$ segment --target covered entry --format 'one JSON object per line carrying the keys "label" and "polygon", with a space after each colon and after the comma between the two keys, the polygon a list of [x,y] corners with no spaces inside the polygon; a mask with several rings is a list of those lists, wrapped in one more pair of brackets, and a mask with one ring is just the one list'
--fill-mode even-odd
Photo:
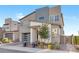
{"label": "covered entry", "polygon": [[31,40],[30,41],[31,44],[34,42],[38,41],[38,27],[31,27],[30,32],[31,32],[30,37]]}
{"label": "covered entry", "polygon": [[[49,37],[45,40],[42,39],[42,41],[40,35],[38,35],[39,27],[42,26],[43,23],[35,22],[31,22],[30,29],[30,39],[31,37],[30,41],[31,45],[33,42],[39,41],[40,42],[51,42],[52,41],[51,32],[51,24],[48,25]],[[45,24],[45,23],[44,22],[44,24]]]}
{"label": "covered entry", "polygon": [[42,23],[36,22],[30,22],[30,44],[32,44],[34,42],[38,41],[38,29],[40,26],[41,24],[42,26]]}

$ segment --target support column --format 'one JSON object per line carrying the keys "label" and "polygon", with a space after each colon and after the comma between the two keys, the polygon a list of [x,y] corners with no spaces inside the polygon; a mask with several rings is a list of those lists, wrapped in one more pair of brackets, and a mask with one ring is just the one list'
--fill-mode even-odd
{"label": "support column", "polygon": [[52,31],[51,24],[48,25],[49,35],[49,42],[52,42]]}
{"label": "support column", "polygon": [[31,35],[30,33],[30,39],[31,37],[30,42],[31,44],[36,41],[37,41],[37,31],[35,29],[31,28],[30,31]]}
{"label": "support column", "polygon": [[20,33],[19,36],[20,42],[22,42],[22,33]]}
{"label": "support column", "polygon": [[3,38],[5,38],[5,32],[3,35]]}
{"label": "support column", "polygon": [[73,40],[74,36],[72,34],[71,38],[73,46],[74,45],[74,41]]}
{"label": "support column", "polygon": [[15,33],[13,31],[13,41],[15,41]]}

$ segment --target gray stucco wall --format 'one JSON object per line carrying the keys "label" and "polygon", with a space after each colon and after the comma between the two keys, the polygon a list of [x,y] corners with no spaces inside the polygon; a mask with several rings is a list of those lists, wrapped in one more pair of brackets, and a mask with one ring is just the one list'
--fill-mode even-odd
{"label": "gray stucco wall", "polygon": [[48,7],[44,7],[44,8],[37,9],[36,12],[36,21],[41,22],[48,22],[49,20],[49,11],[48,13],[49,9]]}

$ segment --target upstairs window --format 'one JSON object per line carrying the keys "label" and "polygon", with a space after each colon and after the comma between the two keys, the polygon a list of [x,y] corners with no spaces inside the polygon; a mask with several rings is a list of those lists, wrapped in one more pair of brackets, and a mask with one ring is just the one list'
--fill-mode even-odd
{"label": "upstairs window", "polygon": [[59,21],[59,15],[58,15],[56,16],[55,17],[55,21]]}
{"label": "upstairs window", "polygon": [[55,19],[55,15],[50,15],[50,20],[54,21]]}
{"label": "upstairs window", "polygon": [[59,15],[50,15],[50,20],[53,21],[59,21]]}
{"label": "upstairs window", "polygon": [[43,20],[45,18],[42,16],[38,18],[41,20]]}

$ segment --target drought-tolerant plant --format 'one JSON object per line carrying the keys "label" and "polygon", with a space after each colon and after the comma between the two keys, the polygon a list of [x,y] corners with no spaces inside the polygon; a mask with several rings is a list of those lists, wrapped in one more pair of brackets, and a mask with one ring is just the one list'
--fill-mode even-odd
{"label": "drought-tolerant plant", "polygon": [[3,38],[2,41],[4,43],[8,43],[12,42],[12,39],[7,38]]}
{"label": "drought-tolerant plant", "polygon": [[40,35],[41,39],[44,38],[44,39],[48,38],[48,26],[45,24],[43,25],[39,28],[38,34]]}
{"label": "drought-tolerant plant", "polygon": [[0,38],[0,41],[2,41],[2,38]]}
{"label": "drought-tolerant plant", "polygon": [[56,41],[53,45],[53,49],[59,49],[60,47],[60,46]]}
{"label": "drought-tolerant plant", "polygon": [[48,43],[48,49],[53,49],[53,44],[52,43]]}
{"label": "drought-tolerant plant", "polygon": [[[38,33],[40,36],[42,42],[42,39],[44,39],[44,40],[48,38],[48,26],[45,24],[43,24],[39,29]],[[41,42],[41,44],[42,44],[42,43]]]}
{"label": "drought-tolerant plant", "polygon": [[79,36],[74,36],[73,41],[74,44],[79,45]]}

